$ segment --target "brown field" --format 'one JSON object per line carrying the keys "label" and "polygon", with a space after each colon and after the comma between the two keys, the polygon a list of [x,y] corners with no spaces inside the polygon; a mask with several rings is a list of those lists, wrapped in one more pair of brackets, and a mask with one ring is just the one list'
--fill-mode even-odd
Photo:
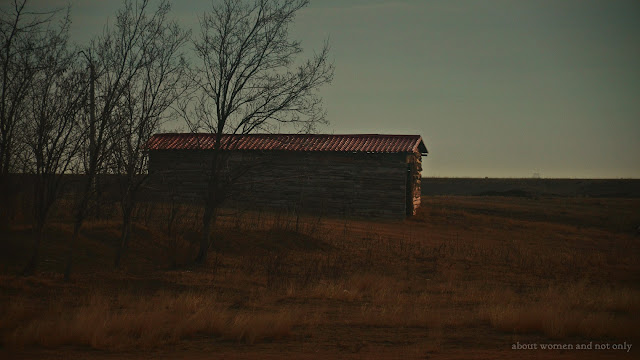
{"label": "brown field", "polygon": [[426,177],[422,180],[422,196],[445,195],[470,196],[506,196],[535,198],[540,197],[584,197],[607,198],[640,198],[640,179],[621,178],[617,179],[545,178],[450,178]]}
{"label": "brown field", "polygon": [[[640,347],[640,199],[553,197],[435,197],[424,197],[418,216],[400,222],[347,220],[250,213],[238,213],[223,217],[215,234],[215,243],[206,266],[193,268],[190,264],[197,251],[197,210],[180,208],[171,235],[167,235],[167,209],[145,205],[138,212],[131,245],[121,269],[113,269],[119,227],[118,218],[89,221],[82,232],[73,281],[63,282],[64,253],[73,228],[62,210],[55,213],[44,240],[38,276],[16,277],[29,258],[31,227],[17,220],[0,231],[0,358],[80,358],[307,359],[343,358],[348,359],[441,359],[638,358]],[[541,349],[539,344],[591,344],[592,350]],[[631,350],[595,350],[596,345],[632,344]],[[514,344],[536,344],[539,349],[511,350]]]}

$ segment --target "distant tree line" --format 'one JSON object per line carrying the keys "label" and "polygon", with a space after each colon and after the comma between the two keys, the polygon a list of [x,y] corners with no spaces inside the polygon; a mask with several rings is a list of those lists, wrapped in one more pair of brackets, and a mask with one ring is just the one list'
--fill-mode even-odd
{"label": "distant tree line", "polygon": [[83,174],[83,182],[73,208],[74,228],[67,248],[65,278],[71,277],[75,245],[91,204],[95,199],[98,174],[118,174],[122,220],[121,237],[114,262],[118,267],[130,239],[132,215],[140,190],[147,178],[144,144],[169,118],[181,118],[193,133],[204,131],[217,135],[208,170],[207,192],[203,194],[202,241],[196,263],[205,262],[218,209],[226,197],[233,181],[224,175],[225,154],[221,134],[246,134],[257,131],[274,132],[283,124],[291,124],[301,131],[310,131],[325,120],[317,88],[332,81],[333,65],[328,60],[328,43],[308,60],[297,59],[302,52],[300,43],[289,39],[288,29],[297,11],[309,4],[307,0],[264,0],[246,1],[224,0],[212,4],[211,9],[198,17],[200,30],[196,37],[170,17],[171,4],[167,1],[124,0],[114,20],[86,44],[70,43],[71,7],[40,12],[30,8],[27,0],[15,0],[1,7],[0,20],[0,167],[1,216],[6,216],[8,208],[7,176],[12,173],[33,174],[36,179],[33,191],[33,223],[34,245],[30,260],[22,272],[26,275],[36,272],[40,245],[46,238],[45,226],[51,209],[60,196],[64,173]]}

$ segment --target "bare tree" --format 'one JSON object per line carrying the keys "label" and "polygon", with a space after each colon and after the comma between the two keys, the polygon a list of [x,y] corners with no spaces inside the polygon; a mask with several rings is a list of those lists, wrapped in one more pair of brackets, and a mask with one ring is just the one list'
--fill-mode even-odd
{"label": "bare tree", "polygon": [[86,96],[82,88],[86,82],[84,73],[77,65],[75,52],[69,50],[67,45],[70,20],[68,10],[67,15],[61,22],[60,28],[47,30],[40,39],[41,44],[34,49],[34,54],[40,61],[40,70],[33,76],[32,83],[27,98],[27,105],[23,114],[26,121],[21,132],[29,154],[27,168],[35,174],[34,203],[34,224],[35,244],[30,262],[24,270],[24,274],[32,274],[36,269],[40,244],[44,235],[44,228],[50,208],[58,198],[63,174],[69,170],[79,150],[81,135],[78,123],[78,117]]}
{"label": "bare tree", "polygon": [[73,250],[83,223],[87,215],[88,205],[94,193],[94,185],[97,174],[104,170],[106,159],[111,155],[115,145],[113,128],[119,126],[116,114],[122,106],[126,106],[125,96],[132,88],[132,84],[144,69],[151,59],[147,51],[158,38],[154,37],[157,33],[159,19],[165,16],[167,4],[163,2],[156,11],[149,14],[149,0],[132,1],[125,0],[123,7],[117,12],[115,25],[113,29],[106,27],[102,35],[93,39],[90,46],[84,50],[90,69],[89,121],[85,126],[88,130],[88,140],[84,145],[85,182],[75,212],[74,231],[67,250],[67,263],[64,277],[69,280],[73,261]]}
{"label": "bare tree", "polygon": [[186,64],[181,49],[188,40],[189,33],[184,31],[174,22],[166,19],[170,8],[169,3],[163,3],[152,19],[139,45],[143,57],[142,67],[126,88],[122,99],[113,117],[118,125],[112,128],[113,150],[112,164],[115,173],[119,175],[120,187],[120,201],[123,219],[120,244],[116,254],[115,265],[119,266],[130,236],[131,218],[139,190],[146,179],[146,158],[143,147],[147,140],[158,130],[169,113],[169,108],[185,90],[185,78]]}
{"label": "bare tree", "polygon": [[0,68],[2,80],[2,87],[0,95],[0,173],[4,175],[8,173],[12,163],[15,130],[20,118],[23,103],[28,91],[34,74],[37,68],[37,60],[32,51],[36,44],[42,25],[50,20],[49,18],[43,19],[26,10],[26,0],[21,1],[15,0],[10,6],[1,8],[0,23]]}
{"label": "bare tree", "polygon": [[0,7],[0,77],[2,82],[0,92],[0,209],[0,217],[6,217],[9,205],[9,190],[5,187],[8,173],[16,170],[16,155],[20,155],[24,149],[18,149],[21,144],[17,140],[17,132],[24,121],[25,100],[30,89],[33,78],[40,69],[40,59],[34,54],[38,47],[43,45],[41,39],[46,27],[54,16],[56,12],[38,13],[28,10],[26,0],[14,0],[9,4],[5,4]]}
{"label": "bare tree", "polygon": [[192,131],[205,131],[216,135],[208,169],[200,249],[196,259],[196,263],[204,263],[210,246],[210,234],[217,217],[217,210],[227,196],[233,179],[224,175],[225,150],[230,144],[223,144],[224,134],[242,135],[258,131],[271,132],[283,125],[290,124],[308,130],[325,119],[317,89],[332,80],[334,67],[328,60],[328,43],[310,59],[304,60],[297,59],[303,49],[298,41],[290,40],[288,31],[297,11],[308,5],[308,0],[261,0],[249,1],[223,0],[212,5],[212,10],[204,14],[200,20],[201,35],[193,41],[199,62],[194,79],[199,94],[191,111],[184,106],[185,117]]}

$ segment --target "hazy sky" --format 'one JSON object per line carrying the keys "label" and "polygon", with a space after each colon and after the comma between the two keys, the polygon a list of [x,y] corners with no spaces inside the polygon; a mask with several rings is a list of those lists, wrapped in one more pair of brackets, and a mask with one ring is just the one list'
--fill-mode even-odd
{"label": "hazy sky", "polygon": [[[330,124],[322,132],[333,133],[421,134],[431,154],[424,161],[424,176],[529,177],[535,172],[544,177],[640,177],[640,1],[488,1],[312,0],[311,5],[300,12],[290,33],[309,51],[320,48],[324,39],[330,38],[331,56],[336,66],[334,82],[322,90]],[[72,0],[72,37],[81,44],[100,31],[108,19],[112,23],[119,1]],[[197,30],[197,16],[210,7],[211,1],[174,1],[174,17]],[[68,2],[37,0],[34,5],[45,7]]]}

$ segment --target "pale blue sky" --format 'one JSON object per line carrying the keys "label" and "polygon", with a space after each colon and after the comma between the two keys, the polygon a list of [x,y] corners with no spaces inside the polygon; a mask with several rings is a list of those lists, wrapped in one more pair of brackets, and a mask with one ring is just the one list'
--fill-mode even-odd
{"label": "pale blue sky", "polygon": [[[334,83],[322,90],[330,124],[322,131],[329,133],[421,134],[431,153],[424,160],[424,176],[529,177],[536,171],[544,177],[640,177],[640,1],[450,1],[378,1],[312,0],[311,5],[300,12],[290,33],[309,51],[320,48],[324,39],[329,37],[336,68]],[[120,1],[72,0],[73,39],[81,43],[99,32],[120,5]],[[174,1],[174,17],[197,30],[197,16],[211,6],[209,1]],[[67,2],[38,0],[32,3],[40,7],[50,7]]]}

